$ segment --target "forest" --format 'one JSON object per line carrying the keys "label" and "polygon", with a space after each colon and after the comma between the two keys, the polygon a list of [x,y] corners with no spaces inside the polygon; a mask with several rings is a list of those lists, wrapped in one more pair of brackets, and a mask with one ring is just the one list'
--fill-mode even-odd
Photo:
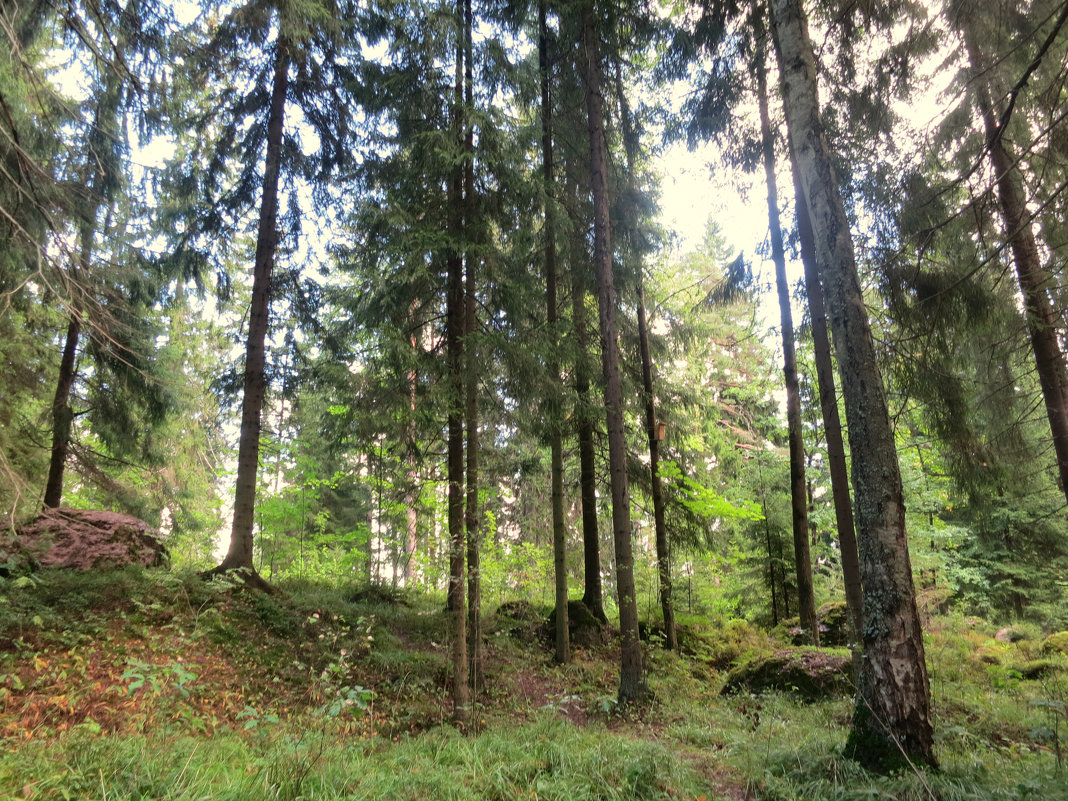
{"label": "forest", "polygon": [[[134,799],[967,799],[1068,798],[1064,752],[1068,715],[1068,290],[1061,287],[1068,231],[1068,3],[1063,0],[181,0],[29,0],[0,4],[0,786],[0,797]],[[720,210],[698,231],[675,231],[664,219],[678,162],[703,171]],[[760,238],[740,242],[742,207],[760,210]]]}

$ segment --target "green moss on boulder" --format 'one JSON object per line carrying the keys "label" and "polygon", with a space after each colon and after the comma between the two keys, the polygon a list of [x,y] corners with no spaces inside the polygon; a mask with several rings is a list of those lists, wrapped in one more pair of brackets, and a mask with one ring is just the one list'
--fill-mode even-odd
{"label": "green moss on boulder", "polygon": [[721,693],[727,695],[743,692],[760,693],[771,691],[790,693],[806,701],[815,701],[827,698],[851,695],[854,689],[850,653],[847,649],[819,649],[805,647],[778,650],[769,656],[758,657],[741,665],[730,672]]}

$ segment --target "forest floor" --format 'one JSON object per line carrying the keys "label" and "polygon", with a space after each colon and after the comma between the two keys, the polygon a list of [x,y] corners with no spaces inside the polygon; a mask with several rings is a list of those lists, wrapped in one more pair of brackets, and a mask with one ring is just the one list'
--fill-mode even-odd
{"label": "forest floor", "polygon": [[935,617],[928,622],[927,641],[941,770],[871,775],[841,755],[853,707],[847,696],[805,704],[787,694],[719,696],[731,665],[785,646],[745,622],[688,620],[689,655],[677,655],[648,644],[645,655],[654,700],[638,708],[617,709],[618,653],[614,648],[577,649],[571,663],[556,666],[535,625],[522,629],[486,610],[485,689],[479,695],[468,731],[460,733],[449,723],[449,642],[440,598],[363,592],[305,583],[284,585],[273,597],[175,572],[130,570],[107,574],[51,572],[0,581],[0,797],[36,799],[695,799],[1068,799],[1068,766],[1061,764],[1068,731],[1068,661],[1041,652],[1039,634],[1019,626],[1017,642],[999,642],[994,625],[971,617]]}

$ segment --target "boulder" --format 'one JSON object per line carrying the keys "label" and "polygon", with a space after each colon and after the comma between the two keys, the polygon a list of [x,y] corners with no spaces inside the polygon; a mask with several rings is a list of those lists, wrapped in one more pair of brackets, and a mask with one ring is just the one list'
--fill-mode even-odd
{"label": "boulder", "polygon": [[521,640],[535,640],[544,638],[543,623],[543,613],[527,600],[514,600],[502,603],[496,611],[497,623],[496,630]]}
{"label": "boulder", "polygon": [[59,567],[87,570],[116,568],[128,565],[157,566],[167,563],[168,552],[159,534],[144,521],[130,515],[110,511],[61,508],[45,510],[30,522],[17,527],[13,536],[9,530],[0,532],[0,561],[24,566]]}
{"label": "boulder", "polygon": [[1015,643],[1024,640],[1028,638],[1026,632],[1012,626],[1008,626],[1000,629],[995,633],[994,639],[1003,643]]}
{"label": "boulder", "polygon": [[850,652],[839,649],[792,648],[777,651],[769,656],[758,657],[737,667],[729,673],[721,694],[728,695],[743,692],[759,693],[775,691],[793,694],[806,701],[814,701],[826,698],[848,696],[853,693],[852,658]]}

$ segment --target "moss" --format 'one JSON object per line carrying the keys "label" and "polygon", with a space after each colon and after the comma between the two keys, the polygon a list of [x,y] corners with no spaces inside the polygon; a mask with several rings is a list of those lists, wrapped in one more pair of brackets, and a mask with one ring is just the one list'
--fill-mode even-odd
{"label": "moss", "polygon": [[756,693],[775,691],[790,693],[806,701],[815,701],[831,697],[849,696],[853,690],[850,652],[844,649],[791,648],[778,651],[768,656],[761,656],[743,664],[731,671],[721,693],[727,695],[745,691]]}
{"label": "moss", "polygon": [[1068,656],[1068,631],[1062,631],[1050,635],[1042,642],[1042,652],[1049,654],[1059,653]]}
{"label": "moss", "polygon": [[1060,670],[1062,666],[1048,659],[1040,659],[1027,662],[1014,668],[1024,680],[1037,680],[1048,676]]}

